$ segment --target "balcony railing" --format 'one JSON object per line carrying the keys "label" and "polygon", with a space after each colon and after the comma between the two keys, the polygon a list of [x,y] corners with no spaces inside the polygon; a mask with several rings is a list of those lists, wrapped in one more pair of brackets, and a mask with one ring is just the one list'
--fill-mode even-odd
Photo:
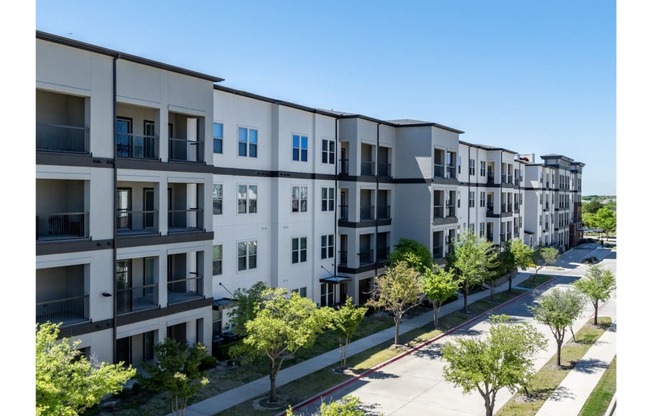
{"label": "balcony railing", "polygon": [[492,242],[493,242],[494,238],[494,236],[493,232],[487,232],[487,241]]}
{"label": "balcony railing", "polygon": [[441,178],[445,177],[445,169],[444,165],[440,164],[434,164],[434,176],[437,177],[441,177]]}
{"label": "balcony railing", "polygon": [[494,204],[492,203],[487,203],[487,214],[490,215],[494,213]]}
{"label": "balcony railing", "polygon": [[519,204],[515,204],[514,207],[514,212],[518,212],[516,213],[520,212],[520,206]]}
{"label": "balcony railing", "polygon": [[200,141],[194,141],[176,138],[169,138],[169,160],[193,162],[204,162],[204,143]]}
{"label": "balcony railing", "polygon": [[507,175],[503,174],[502,176],[501,174],[501,182],[504,184],[508,183],[508,179]]}
{"label": "balcony railing", "polygon": [[168,227],[170,231],[194,230],[203,229],[203,208],[190,208],[192,209],[180,210],[170,210],[168,213]]}
{"label": "balcony railing", "polygon": [[341,266],[347,266],[348,262],[348,252],[346,251],[339,251],[339,262]]}
{"label": "balcony railing", "polygon": [[513,183],[512,182],[513,177],[510,175],[508,175],[507,178],[507,183],[509,184]]}
{"label": "balcony railing", "polygon": [[88,295],[77,296],[41,302],[36,302],[36,320],[39,324],[47,322],[57,323],[62,322],[64,326],[70,324],[88,321],[89,299]]}
{"label": "balcony railing", "polygon": [[373,220],[374,218],[374,206],[361,206],[360,209],[360,220]]}
{"label": "balcony railing", "polygon": [[349,217],[348,213],[349,215],[348,205],[341,205],[339,206],[340,212],[340,219],[347,221],[348,221]]}
{"label": "balcony railing", "polygon": [[512,204],[507,204],[507,212],[513,212],[513,209]]}
{"label": "balcony railing", "polygon": [[377,215],[378,219],[387,219],[391,218],[391,206],[387,205],[385,206],[379,206],[377,209]]}
{"label": "balcony railing", "polygon": [[59,213],[36,215],[36,240],[43,240],[63,239],[72,238],[88,238],[88,231],[87,220],[88,216],[86,212],[79,212],[75,213]]}
{"label": "balcony railing", "polygon": [[388,260],[388,258],[390,251],[390,247],[378,247],[377,250],[377,256],[376,261],[379,262],[384,262]]}
{"label": "balcony railing", "polygon": [[117,313],[120,314],[141,310],[149,309],[158,307],[158,284],[150,284],[126,289],[120,289],[116,291]]}
{"label": "balcony railing", "polygon": [[375,250],[372,249],[368,250],[362,251],[359,253],[360,259],[360,265],[363,265],[370,264],[374,263],[374,251]]}
{"label": "balcony railing", "polygon": [[504,233],[500,233],[500,242],[503,243],[506,241],[506,234]]}
{"label": "balcony railing", "polygon": [[367,176],[375,175],[375,162],[371,161],[361,161],[361,175],[369,175]]}
{"label": "balcony railing", "polygon": [[506,204],[502,204],[501,207],[501,213],[506,213],[507,211],[507,206]]}
{"label": "balcony railing", "polygon": [[172,280],[168,280],[167,288],[168,290],[168,304],[176,303],[196,299],[203,296],[203,276],[197,274],[193,272],[191,272],[192,277],[190,277]]}
{"label": "balcony railing", "polygon": [[141,159],[158,159],[158,146],[159,140],[157,136],[138,135],[129,133],[118,133],[116,137],[116,153],[118,157]]}
{"label": "balcony railing", "polygon": [[446,216],[449,217],[455,217],[455,205],[447,205],[446,208]]}
{"label": "balcony railing", "polygon": [[443,246],[433,246],[433,254],[432,254],[434,259],[439,259],[443,258]]}
{"label": "balcony railing", "polygon": [[40,123],[36,123],[36,150],[46,152],[56,152],[89,154],[89,129],[85,127],[77,127]]}
{"label": "balcony railing", "polygon": [[378,175],[380,176],[387,177],[391,177],[392,175],[391,167],[392,165],[388,163],[379,163],[378,166]]}
{"label": "balcony railing", "polygon": [[447,177],[452,179],[456,178],[456,167],[454,166],[448,165],[446,168],[447,173]]}
{"label": "balcony railing", "polygon": [[118,235],[149,233],[156,233],[158,230],[158,210],[142,211],[137,211],[117,210],[116,219],[116,226]]}
{"label": "balcony railing", "polygon": [[437,205],[433,206],[433,217],[434,219],[439,218],[444,218],[444,206],[442,205]]}
{"label": "balcony railing", "polygon": [[487,175],[487,180],[488,184],[494,184],[494,174],[491,172],[490,171]]}
{"label": "balcony railing", "polygon": [[349,159],[339,159],[340,165],[340,174],[345,175],[349,175]]}

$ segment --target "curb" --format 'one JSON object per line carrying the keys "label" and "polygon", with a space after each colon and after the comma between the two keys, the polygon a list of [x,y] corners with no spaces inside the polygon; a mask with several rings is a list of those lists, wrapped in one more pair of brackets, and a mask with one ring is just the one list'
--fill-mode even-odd
{"label": "curb", "polygon": [[[466,326],[483,319],[497,309],[505,306],[520,299],[525,296],[530,294],[535,290],[551,284],[559,278],[555,275],[552,279],[513,298],[508,301],[496,306],[469,320],[412,348],[394,357],[367,370],[362,373],[351,378],[301,402],[292,407],[293,411],[298,410],[311,404],[318,400],[322,399],[332,393],[351,384],[356,381],[414,352],[419,350],[428,345],[448,335],[461,329]],[[286,410],[277,414],[276,416],[286,416]]]}
{"label": "curb", "polygon": [[616,399],[616,394],[615,392],[605,414],[607,416],[613,416],[615,413],[617,400]]}

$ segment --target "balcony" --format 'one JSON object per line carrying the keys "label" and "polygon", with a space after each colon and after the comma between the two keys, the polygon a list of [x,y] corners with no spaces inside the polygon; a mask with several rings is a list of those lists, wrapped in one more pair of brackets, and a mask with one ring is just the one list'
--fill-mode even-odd
{"label": "balcony", "polygon": [[452,205],[446,205],[446,217],[448,218],[455,217],[455,205],[450,204]]}
{"label": "balcony", "polygon": [[348,221],[349,219],[349,214],[348,205],[341,205],[339,206],[340,214],[340,220]]}
{"label": "balcony", "polygon": [[390,247],[378,247],[377,250],[377,257],[376,261],[379,263],[388,261],[388,257],[390,252]]}
{"label": "balcony", "polygon": [[391,217],[391,206],[387,205],[385,206],[379,206],[377,209],[377,215],[378,219],[390,219]]}
{"label": "balcony", "polygon": [[435,163],[434,166],[434,177],[438,177],[442,178],[445,177],[445,168],[443,164],[439,164]]}
{"label": "balcony", "polygon": [[435,245],[437,246],[433,246],[433,250],[432,255],[433,255],[433,259],[439,259],[443,258],[444,255],[443,250],[443,246],[441,245]]}
{"label": "balcony", "polygon": [[501,183],[505,184],[509,183],[508,180],[508,176],[506,174],[502,174],[504,175],[501,175]]}
{"label": "balcony", "polygon": [[64,153],[89,154],[89,129],[85,127],[79,127],[40,123],[36,123],[36,150],[43,152],[59,152]]}
{"label": "balcony", "polygon": [[372,264],[375,262],[374,257],[374,252],[373,248],[368,250],[362,251],[359,253],[360,259],[360,266],[365,265]]}
{"label": "balcony", "polygon": [[387,163],[379,163],[378,166],[378,176],[385,177],[391,177],[392,175],[391,164]]}
{"label": "balcony", "polygon": [[514,207],[514,212],[518,213],[519,211],[520,213],[520,206],[519,204],[515,204]]}
{"label": "balcony", "polygon": [[493,242],[494,238],[494,236],[493,232],[487,232],[487,241],[492,242]]}
{"label": "balcony", "polygon": [[349,175],[349,159],[339,159],[340,167],[339,167],[341,176],[342,175]]}
{"label": "balcony", "polygon": [[169,138],[169,160],[174,161],[193,162],[197,162],[199,163],[204,162],[204,142],[189,140],[178,138]]}
{"label": "balcony", "polygon": [[491,172],[490,171],[487,175],[487,183],[490,184],[494,184],[494,180],[495,178],[493,173]]}
{"label": "balcony", "polygon": [[159,158],[158,154],[159,140],[157,136],[139,135],[121,132],[116,135],[116,154],[118,157],[138,159],[143,159],[156,160]]}
{"label": "balcony", "polygon": [[348,252],[346,251],[339,251],[339,265],[342,266],[346,267],[348,263]]}
{"label": "balcony", "polygon": [[194,272],[190,272],[191,277],[185,277],[181,278],[173,277],[172,280],[168,280],[167,288],[168,290],[168,304],[176,303],[198,299],[203,297],[203,276],[200,275]]}
{"label": "balcony", "polygon": [[76,296],[40,302],[36,302],[36,322],[40,324],[47,322],[57,323],[62,322],[62,326],[89,321],[88,313],[89,309],[89,295]]}
{"label": "balcony", "polygon": [[456,177],[456,167],[453,165],[448,165],[446,168],[447,178],[455,179]]}
{"label": "balcony", "polygon": [[62,213],[42,214],[36,216],[36,240],[39,241],[69,239],[88,238],[88,226],[87,221],[88,217],[88,213],[84,212],[74,212],[72,213]]}
{"label": "balcony", "polygon": [[175,232],[190,231],[203,230],[203,208],[189,208],[191,209],[179,210],[170,210],[168,213],[168,226],[169,232]]}
{"label": "balcony", "polygon": [[507,204],[507,212],[513,212],[513,208],[512,204]]}
{"label": "balcony", "polygon": [[374,206],[361,206],[360,209],[360,219],[361,221],[370,220],[374,220]]}
{"label": "balcony", "polygon": [[118,209],[116,215],[116,221],[117,235],[122,236],[127,235],[150,234],[158,232],[158,210],[142,211],[131,211]]}
{"label": "balcony", "polygon": [[361,161],[361,175],[371,176],[375,175],[375,162],[371,161]]}
{"label": "balcony", "polygon": [[444,217],[444,206],[442,205],[434,205],[433,208],[433,219],[445,218]]}
{"label": "balcony", "polygon": [[159,307],[158,296],[158,284],[151,284],[125,289],[119,289],[116,291],[117,313],[120,314],[155,308]]}

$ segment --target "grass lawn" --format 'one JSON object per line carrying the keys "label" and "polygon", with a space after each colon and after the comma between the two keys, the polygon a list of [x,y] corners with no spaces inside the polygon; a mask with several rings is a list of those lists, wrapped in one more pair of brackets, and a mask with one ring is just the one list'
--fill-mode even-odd
{"label": "grass lawn", "polygon": [[616,366],[616,358],[614,355],[614,358],[595,388],[587,400],[578,416],[603,416],[606,412],[609,405],[616,391],[616,375],[617,371]]}
{"label": "grass lawn", "polygon": [[518,285],[518,286],[531,289],[536,287],[551,280],[552,278],[551,276],[545,275],[537,275],[536,280],[532,277],[529,278],[525,281]]}
{"label": "grass lawn", "polygon": [[518,392],[497,412],[495,416],[520,416],[535,415],[541,407],[575,365],[611,324],[611,319],[607,317],[598,318],[598,327],[592,325],[593,319],[589,320],[576,334],[577,342],[573,342],[572,338],[562,347],[561,358],[562,367],[558,368],[556,364],[556,353],[536,374],[529,385],[530,397],[526,397],[523,392]]}

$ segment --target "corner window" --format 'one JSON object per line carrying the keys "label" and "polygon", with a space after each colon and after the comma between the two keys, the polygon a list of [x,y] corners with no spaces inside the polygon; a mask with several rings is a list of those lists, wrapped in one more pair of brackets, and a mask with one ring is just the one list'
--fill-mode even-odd
{"label": "corner window", "polygon": [[213,153],[218,154],[223,154],[223,123],[213,123]]}
{"label": "corner window", "polygon": [[292,212],[307,212],[307,186],[292,186]]}
{"label": "corner window", "polygon": [[292,238],[292,264],[302,263],[307,261],[307,237],[300,237],[296,238]]}
{"label": "corner window", "polygon": [[238,184],[238,214],[252,214],[257,212],[257,185],[244,185]]}
{"label": "corner window", "polygon": [[295,161],[307,162],[308,158],[308,137],[300,135],[292,135],[292,159]]}
{"label": "corner window", "polygon": [[258,131],[254,129],[239,127],[238,132],[238,155],[244,157],[250,157],[254,158],[257,157]]}

